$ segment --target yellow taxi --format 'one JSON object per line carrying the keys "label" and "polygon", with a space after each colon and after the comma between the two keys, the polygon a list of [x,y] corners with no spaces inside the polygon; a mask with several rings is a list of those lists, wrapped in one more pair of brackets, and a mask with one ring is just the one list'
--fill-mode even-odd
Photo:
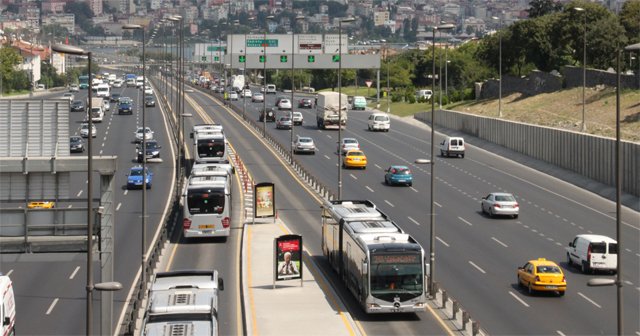
{"label": "yellow taxi", "polygon": [[30,202],[27,204],[27,208],[30,209],[50,209],[55,208],[55,202],[51,201],[33,201],[35,202]]}
{"label": "yellow taxi", "polygon": [[519,287],[524,287],[528,289],[529,294],[539,291],[555,292],[560,296],[564,296],[567,284],[566,279],[560,267],[554,262],[541,257],[536,260],[530,260],[523,266],[518,268],[517,275]]}
{"label": "yellow taxi", "polygon": [[366,169],[367,163],[367,159],[365,155],[361,150],[357,149],[347,150],[343,162],[343,168],[359,168]]}

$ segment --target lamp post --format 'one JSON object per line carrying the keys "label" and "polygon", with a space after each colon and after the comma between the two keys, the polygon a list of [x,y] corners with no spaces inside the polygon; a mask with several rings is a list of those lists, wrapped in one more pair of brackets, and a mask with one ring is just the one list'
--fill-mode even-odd
{"label": "lamp post", "polygon": [[92,334],[92,309],[93,291],[94,287],[93,278],[92,256],[93,252],[93,207],[92,200],[93,190],[92,186],[93,182],[92,175],[92,134],[93,124],[91,116],[92,104],[91,100],[92,96],[91,64],[92,62],[92,52],[73,46],[61,44],[52,45],[52,49],[57,52],[74,55],[88,56],[88,71],[89,75],[88,88],[88,122],[89,134],[87,144],[88,148],[87,153],[87,242],[87,275],[86,290],[87,294],[86,299],[86,335]]}
{"label": "lamp post", "polygon": [[586,123],[586,106],[585,102],[586,80],[586,31],[587,33],[586,11],[584,8],[578,7],[574,7],[573,10],[577,12],[583,12],[584,19],[583,30],[583,58],[582,62],[583,70],[583,76],[582,99],[582,122],[581,131],[584,132],[587,130]]}
{"label": "lamp post", "polygon": [[343,120],[342,115],[342,93],[341,89],[342,61],[342,24],[347,23],[354,22],[356,18],[350,17],[344,19],[340,19],[339,24],[339,65],[338,78],[339,100],[338,137],[338,199],[342,199],[342,153],[339,147],[341,143],[342,135],[342,124]]}
{"label": "lamp post", "polygon": [[448,65],[451,61],[450,60],[446,60],[447,56],[447,52],[446,51],[448,47],[448,43],[445,47],[445,87],[445,95],[448,99]]}
{"label": "lamp post", "polygon": [[290,141],[291,146],[290,149],[290,163],[293,164],[294,156],[294,144],[293,140],[294,134],[294,128],[295,126],[293,118],[294,94],[295,87],[294,82],[295,82],[294,78],[294,72],[295,66],[294,68],[295,50],[295,26],[297,22],[305,19],[305,17],[301,15],[297,15],[292,24],[292,39],[291,62],[291,118]]}
{"label": "lamp post", "polygon": [[499,30],[498,34],[499,40],[499,100],[498,113],[499,118],[502,118],[502,111],[501,106],[502,106],[501,102],[502,98],[502,33],[500,32],[502,29],[502,18],[499,18],[493,15],[492,19],[499,21]]}
{"label": "lamp post", "polygon": [[[145,255],[146,245],[146,208],[147,204],[146,199],[147,179],[146,154],[146,118],[144,98],[143,98],[142,107],[142,127],[143,131],[142,144],[142,178],[143,182],[142,187],[142,212],[141,245],[141,270],[140,287],[142,292],[145,292],[146,282],[146,259]],[[140,30],[142,33],[142,57],[143,97],[146,83],[145,40],[145,30],[143,26],[135,24],[124,24],[121,29],[132,30]]]}
{"label": "lamp post", "polygon": [[267,93],[266,84],[267,79],[266,70],[267,56],[266,52],[267,42],[266,38],[267,30],[269,29],[268,24],[269,26],[269,21],[274,20],[274,16],[266,16],[267,22],[266,20],[267,26],[264,33],[264,38],[262,42],[264,62],[263,63],[263,88],[264,92],[263,107],[263,137],[266,137],[266,121],[267,117],[266,102],[266,97]]}
{"label": "lamp post", "polygon": [[178,156],[178,163],[177,167],[178,171],[177,178],[181,179],[182,174],[183,156],[182,152],[183,142],[182,138],[183,128],[182,121],[183,123],[182,113],[183,105],[183,101],[181,101],[181,93],[183,95],[183,91],[182,86],[183,82],[182,75],[183,67],[182,63],[184,62],[183,55],[183,34],[184,28],[182,24],[183,21],[181,16],[173,16],[168,19],[174,22],[179,22],[179,42],[176,46],[177,53],[176,62],[177,71],[176,76],[176,121],[178,129],[178,142],[177,146]]}
{"label": "lamp post", "polygon": [[387,114],[390,114],[390,68],[389,55],[389,51],[388,44],[386,50],[386,55],[385,59],[387,64]]}
{"label": "lamp post", "polygon": [[[620,67],[622,50],[618,49],[616,53],[616,64],[617,68],[616,83],[616,131],[615,154],[615,173],[616,195],[616,240],[618,245],[617,249],[618,253],[617,256],[616,279],[604,279],[600,278],[590,279],[587,283],[588,286],[611,286],[615,285],[617,290],[617,327],[618,335],[624,335],[623,314],[623,293],[622,264],[622,253],[621,212],[622,182],[621,145],[620,114],[620,99],[621,71]],[[640,43],[635,44],[624,47],[624,52],[640,52]]]}
{"label": "lamp post", "polygon": [[[427,163],[431,165],[430,188],[430,262],[428,282],[428,287],[429,293],[432,298],[435,297],[434,279],[435,273],[435,203],[434,199],[435,193],[435,113],[435,100],[431,98],[431,129],[430,160],[416,160],[416,163]],[[454,29],[456,25],[450,24],[444,24],[442,25],[433,27],[432,34],[433,41],[432,60],[432,92],[436,91],[435,90],[435,35],[437,30],[447,30]]]}

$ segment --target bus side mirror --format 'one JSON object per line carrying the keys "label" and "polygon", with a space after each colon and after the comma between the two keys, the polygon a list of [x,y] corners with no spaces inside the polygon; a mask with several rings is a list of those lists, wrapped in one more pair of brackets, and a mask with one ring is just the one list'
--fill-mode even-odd
{"label": "bus side mirror", "polygon": [[224,290],[224,282],[222,278],[218,278],[218,286],[219,290],[222,290],[220,291]]}
{"label": "bus side mirror", "polygon": [[190,134],[190,138],[193,139],[194,135],[192,131]]}
{"label": "bus side mirror", "polygon": [[367,262],[364,262],[363,260],[362,265],[362,273],[364,274],[368,274],[368,266]]}

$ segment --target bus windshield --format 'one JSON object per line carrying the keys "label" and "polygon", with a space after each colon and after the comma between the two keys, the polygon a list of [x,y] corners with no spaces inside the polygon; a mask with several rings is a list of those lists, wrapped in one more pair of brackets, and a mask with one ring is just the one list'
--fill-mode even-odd
{"label": "bus windshield", "polygon": [[224,188],[214,188],[207,187],[203,188],[188,189],[187,202],[188,209],[191,214],[222,214],[225,206],[225,195]]}
{"label": "bus windshield", "polygon": [[392,254],[376,254],[372,255],[370,278],[371,276],[371,294],[375,297],[388,301],[393,301],[394,296],[399,296],[403,301],[413,297],[417,297],[423,293],[423,285],[424,279],[421,259],[421,255],[416,253],[409,254],[405,253],[401,254],[396,253]]}
{"label": "bus windshield", "polygon": [[220,158],[224,156],[225,145],[224,140],[220,139],[205,139],[203,140],[198,140],[197,151],[198,149],[198,156],[201,158]]}

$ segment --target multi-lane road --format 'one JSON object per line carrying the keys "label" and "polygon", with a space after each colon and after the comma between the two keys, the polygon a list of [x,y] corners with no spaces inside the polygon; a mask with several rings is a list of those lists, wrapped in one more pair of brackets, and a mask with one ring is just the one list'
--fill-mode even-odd
{"label": "multi-lane road", "polygon": [[[489,334],[614,334],[616,330],[615,287],[587,287],[586,282],[594,275],[585,275],[567,266],[564,247],[578,233],[593,233],[615,237],[615,210],[612,202],[537,171],[475,146],[474,139],[467,139],[467,153],[464,159],[435,157],[436,251],[435,280],[463,305]],[[425,249],[429,249],[429,166],[414,165],[416,158],[430,158],[429,128],[416,122],[393,119],[390,133],[367,132],[366,120],[371,111],[350,111],[347,129],[342,132],[343,137],[356,137],[368,158],[367,170],[342,170],[344,199],[370,199],[422,244]],[[185,111],[195,117],[185,119],[186,135],[192,123],[219,122],[256,181],[272,181],[278,185],[279,213],[295,232],[303,235],[310,252],[347,304],[351,313],[368,334],[441,334],[429,313],[406,316],[365,316],[326,264],[320,249],[320,214],[318,205],[299,184],[292,183],[283,161],[274,157],[236,115],[224,109],[207,94],[197,90],[187,94]],[[27,316],[42,323],[18,323],[18,332],[26,334],[80,334],[84,332],[84,278],[86,260],[83,254],[49,254],[45,255],[1,255],[2,273],[10,272],[16,288],[18,317]],[[122,94],[138,101],[133,116],[113,114],[114,106],[98,129],[98,137],[94,139],[94,154],[118,155],[116,226],[115,276],[125,287],[116,294],[115,319],[119,317],[130,288],[137,279],[141,257],[141,191],[128,191],[124,188],[127,169],[134,164],[133,132],[141,123],[140,90],[121,88]],[[218,268],[225,279],[226,288],[222,295],[221,334],[240,334],[242,328],[241,311],[238,301],[238,251],[241,223],[236,219],[228,241],[183,241],[179,235],[171,240],[165,261],[158,270],[186,268]],[[174,161],[164,114],[156,107],[147,109],[147,122],[162,146],[163,163],[149,163],[155,174],[153,188],[148,194],[147,245],[160,224],[174,180]],[[623,246],[625,331],[630,334],[639,333],[640,274],[639,213],[623,207]],[[316,129],[314,110],[296,109],[304,114],[304,126],[294,128],[295,134],[311,136],[319,147],[316,155],[295,156],[316,178],[336,191],[338,177],[337,132]],[[561,298],[548,295],[530,296],[516,287],[516,267],[539,256],[560,262],[568,281],[568,294]],[[519,219],[492,219],[480,213],[480,198],[492,191],[509,191],[517,197],[521,208]],[[409,165],[414,173],[413,187],[390,187],[383,184],[383,170],[392,164]],[[291,132],[275,129],[275,123],[268,123],[266,131],[288,147]],[[86,175],[73,175],[72,189],[80,198],[86,186]],[[252,103],[247,98],[245,115],[256,120],[263,103]],[[71,130],[79,129],[82,113],[71,113]],[[275,97],[268,94],[267,106],[273,106]],[[242,109],[241,101],[232,103]],[[236,218],[241,207],[235,207]],[[100,321],[96,311],[95,322]]]}

